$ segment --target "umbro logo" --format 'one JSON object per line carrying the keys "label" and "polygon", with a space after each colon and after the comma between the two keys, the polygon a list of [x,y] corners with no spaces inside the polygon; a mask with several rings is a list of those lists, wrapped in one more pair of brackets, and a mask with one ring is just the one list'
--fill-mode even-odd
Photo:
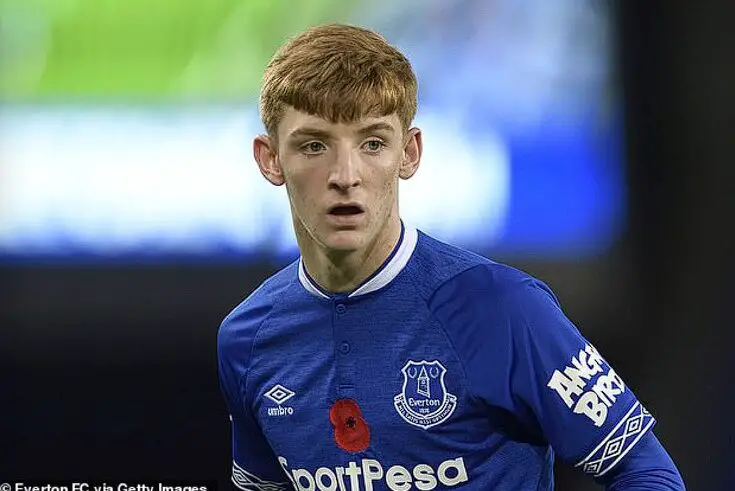
{"label": "umbro logo", "polygon": [[265,393],[265,397],[276,404],[277,404],[277,407],[268,407],[267,412],[268,416],[279,416],[292,415],[294,411],[292,407],[288,406],[285,407],[281,405],[292,398],[296,393],[292,391],[280,384],[277,384]]}
{"label": "umbro logo", "polygon": [[276,404],[281,405],[295,395],[294,392],[279,384],[269,390],[265,395],[268,398]]}

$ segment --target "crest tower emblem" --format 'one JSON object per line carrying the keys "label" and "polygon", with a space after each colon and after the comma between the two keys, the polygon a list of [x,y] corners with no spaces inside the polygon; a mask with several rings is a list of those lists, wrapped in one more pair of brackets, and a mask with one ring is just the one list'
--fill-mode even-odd
{"label": "crest tower emblem", "polygon": [[394,406],[399,415],[408,423],[421,428],[427,429],[442,423],[450,417],[456,408],[457,402],[457,397],[447,391],[444,379],[447,370],[438,360],[428,361],[424,360],[420,361],[409,360],[401,370],[404,378],[401,392],[394,397]]}

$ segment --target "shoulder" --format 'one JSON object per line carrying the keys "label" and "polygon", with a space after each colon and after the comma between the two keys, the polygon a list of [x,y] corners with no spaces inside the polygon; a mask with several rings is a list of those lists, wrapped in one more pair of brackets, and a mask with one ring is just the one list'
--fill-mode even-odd
{"label": "shoulder", "polygon": [[540,294],[556,299],[551,290],[544,282],[525,272],[512,266],[504,264],[456,246],[442,242],[423,233],[419,233],[419,240],[415,258],[412,262],[418,290],[430,305],[443,301],[462,301],[466,302],[479,301],[485,305],[489,302],[509,304]]}
{"label": "shoulder", "polygon": [[417,289],[423,297],[429,310],[448,336],[459,346],[464,345],[470,350],[479,339],[484,339],[496,346],[506,346],[514,340],[526,339],[530,336],[545,339],[552,337],[562,328],[572,327],[562,312],[557,298],[549,286],[539,279],[519,269],[444,243],[423,235],[424,246],[418,248],[416,267],[424,272],[414,275]]}
{"label": "shoulder", "polygon": [[255,290],[231,311],[220,324],[217,341],[219,354],[226,357],[229,353],[237,352],[240,359],[244,356],[249,357],[250,348],[257,333],[276,307],[287,291],[297,280],[298,262],[293,262],[267,279]]}

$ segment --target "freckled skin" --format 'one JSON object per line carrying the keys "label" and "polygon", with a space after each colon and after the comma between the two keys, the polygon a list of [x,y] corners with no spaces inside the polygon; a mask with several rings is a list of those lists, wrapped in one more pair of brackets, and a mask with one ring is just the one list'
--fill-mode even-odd
{"label": "freckled skin", "polygon": [[[278,128],[277,139],[262,134],[254,140],[254,154],[263,175],[274,185],[285,185],[290,203],[295,233],[306,269],[321,286],[331,291],[349,291],[381,265],[397,242],[400,232],[400,220],[398,210],[398,183],[400,178],[408,179],[417,171],[423,144],[420,130],[414,128],[404,131],[397,115],[370,117],[351,123],[333,123],[288,107]],[[329,212],[334,205],[356,203],[364,210],[358,217],[333,217]]]}

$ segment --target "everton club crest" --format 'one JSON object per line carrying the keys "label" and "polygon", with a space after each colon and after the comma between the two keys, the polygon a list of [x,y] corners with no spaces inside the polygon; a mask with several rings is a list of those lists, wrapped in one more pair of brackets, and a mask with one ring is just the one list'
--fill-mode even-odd
{"label": "everton club crest", "polygon": [[446,370],[439,361],[415,361],[409,360],[401,370],[404,378],[402,392],[394,397],[394,406],[400,416],[408,423],[426,429],[440,424],[448,419],[455,410],[457,403],[457,397],[447,392],[444,381]]}

